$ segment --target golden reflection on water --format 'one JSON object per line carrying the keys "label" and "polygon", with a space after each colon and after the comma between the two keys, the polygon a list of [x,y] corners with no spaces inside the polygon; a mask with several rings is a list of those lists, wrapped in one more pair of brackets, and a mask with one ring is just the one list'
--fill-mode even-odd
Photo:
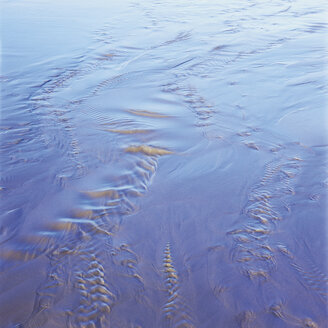
{"label": "golden reflection on water", "polygon": [[158,155],[162,156],[163,155],[168,155],[173,154],[173,152],[166,149],[156,147],[145,145],[142,145],[138,146],[131,146],[126,148],[125,150],[126,152],[135,153],[142,153],[146,155],[153,156]]}
{"label": "golden reflection on water", "polygon": [[139,116],[144,116],[154,118],[169,118],[170,116],[163,114],[146,110],[137,110],[131,109],[127,111],[130,113]]}

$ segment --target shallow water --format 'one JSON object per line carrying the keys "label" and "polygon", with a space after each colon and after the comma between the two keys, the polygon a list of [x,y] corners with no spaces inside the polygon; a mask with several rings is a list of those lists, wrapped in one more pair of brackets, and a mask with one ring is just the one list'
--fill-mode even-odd
{"label": "shallow water", "polygon": [[2,18],[0,234],[0,327],[48,328],[57,327],[140,327],[323,327],[327,326],[327,229],[325,221],[328,180],[326,172],[327,158],[326,111],[327,101],[327,6],[324,1],[169,1],[85,1],[2,1]]}

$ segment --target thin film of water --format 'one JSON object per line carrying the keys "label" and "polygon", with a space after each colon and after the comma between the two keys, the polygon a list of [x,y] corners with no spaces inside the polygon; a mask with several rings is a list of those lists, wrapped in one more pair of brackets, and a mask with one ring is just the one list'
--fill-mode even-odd
{"label": "thin film of water", "polygon": [[327,106],[327,4],[323,1],[222,1],[150,0],[96,1],[6,1],[2,3],[1,120],[0,235],[0,326],[6,328],[74,328],[283,327],[327,327],[327,185],[327,143],[325,110]]}

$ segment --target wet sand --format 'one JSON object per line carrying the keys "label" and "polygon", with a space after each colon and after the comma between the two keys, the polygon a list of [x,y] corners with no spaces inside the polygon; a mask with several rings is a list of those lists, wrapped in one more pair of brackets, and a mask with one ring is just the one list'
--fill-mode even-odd
{"label": "wet sand", "polygon": [[60,328],[236,327],[326,327],[328,294],[327,245],[327,143],[325,110],[327,106],[327,6],[324,2],[292,1],[126,1],[115,3],[98,0],[91,5],[84,2],[3,1],[1,94],[0,265],[0,327]]}

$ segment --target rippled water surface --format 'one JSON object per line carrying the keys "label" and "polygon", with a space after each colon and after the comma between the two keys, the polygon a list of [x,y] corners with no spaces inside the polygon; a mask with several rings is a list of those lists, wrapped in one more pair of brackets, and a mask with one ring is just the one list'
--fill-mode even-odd
{"label": "rippled water surface", "polygon": [[328,181],[326,120],[327,96],[327,6],[325,1],[257,1],[161,0],[83,1],[15,1],[3,0],[2,13],[0,237],[0,326],[32,328],[82,328],[283,327],[326,327],[328,294],[326,205]]}

